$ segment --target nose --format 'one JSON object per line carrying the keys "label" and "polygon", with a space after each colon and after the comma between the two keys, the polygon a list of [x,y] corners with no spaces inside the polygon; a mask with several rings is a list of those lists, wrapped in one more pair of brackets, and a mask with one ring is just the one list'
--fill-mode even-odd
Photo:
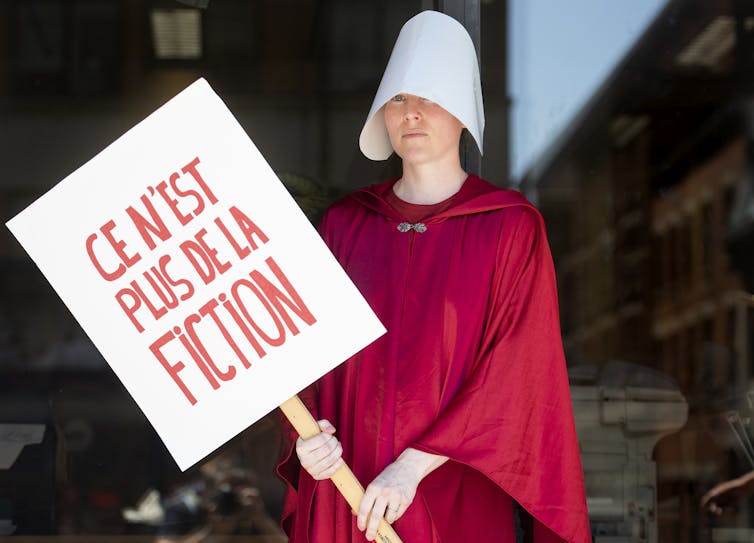
{"label": "nose", "polygon": [[403,117],[405,121],[414,120],[419,120],[422,115],[421,106],[419,100],[413,96],[409,96],[404,103]]}

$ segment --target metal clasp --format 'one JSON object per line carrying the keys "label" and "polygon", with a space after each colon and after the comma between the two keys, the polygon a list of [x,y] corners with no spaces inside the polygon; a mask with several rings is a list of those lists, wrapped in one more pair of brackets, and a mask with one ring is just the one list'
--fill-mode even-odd
{"label": "metal clasp", "polygon": [[413,224],[406,222],[401,222],[397,227],[398,230],[403,233],[407,232],[412,229],[418,233],[422,233],[426,232],[427,228],[425,224],[420,222]]}

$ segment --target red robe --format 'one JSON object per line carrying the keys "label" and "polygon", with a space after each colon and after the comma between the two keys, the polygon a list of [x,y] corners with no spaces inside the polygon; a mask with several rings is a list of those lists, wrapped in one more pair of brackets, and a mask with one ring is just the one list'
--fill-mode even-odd
{"label": "red robe", "polygon": [[[382,197],[395,181],[363,189],[331,206],[319,227],[325,241],[389,332],[328,374],[303,394],[316,418],[332,421],[343,446],[343,457],[365,487],[408,446],[450,458],[421,482],[413,503],[394,527],[405,543],[514,542],[511,497],[534,517],[534,542],[557,541],[580,543],[591,541],[578,446],[561,341],[554,274],[543,219],[517,191],[503,191],[472,175],[462,189],[466,196],[449,209],[424,220],[426,232],[397,230],[403,219]],[[348,505],[330,481],[314,481],[299,465],[291,441],[277,470],[288,484],[282,523],[292,542],[365,542]]]}

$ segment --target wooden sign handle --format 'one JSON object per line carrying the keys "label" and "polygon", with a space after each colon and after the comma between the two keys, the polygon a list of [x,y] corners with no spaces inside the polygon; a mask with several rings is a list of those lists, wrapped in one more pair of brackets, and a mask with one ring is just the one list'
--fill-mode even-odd
{"label": "wooden sign handle", "polygon": [[[280,405],[281,410],[302,438],[307,439],[321,433],[317,422],[297,395]],[[344,463],[330,478],[348,503],[353,511],[357,511],[364,493],[363,487],[348,466]],[[382,518],[378,527],[377,540],[381,543],[403,543],[388,521]]]}

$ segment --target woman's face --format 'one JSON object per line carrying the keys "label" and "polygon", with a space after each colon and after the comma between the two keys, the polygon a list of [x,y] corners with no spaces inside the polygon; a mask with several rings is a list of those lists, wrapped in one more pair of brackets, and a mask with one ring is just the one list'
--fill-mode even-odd
{"label": "woman's face", "polygon": [[418,96],[407,94],[398,94],[388,101],[384,107],[384,119],[393,149],[406,162],[419,164],[450,159],[457,160],[460,137],[463,127],[460,121],[436,103]]}

